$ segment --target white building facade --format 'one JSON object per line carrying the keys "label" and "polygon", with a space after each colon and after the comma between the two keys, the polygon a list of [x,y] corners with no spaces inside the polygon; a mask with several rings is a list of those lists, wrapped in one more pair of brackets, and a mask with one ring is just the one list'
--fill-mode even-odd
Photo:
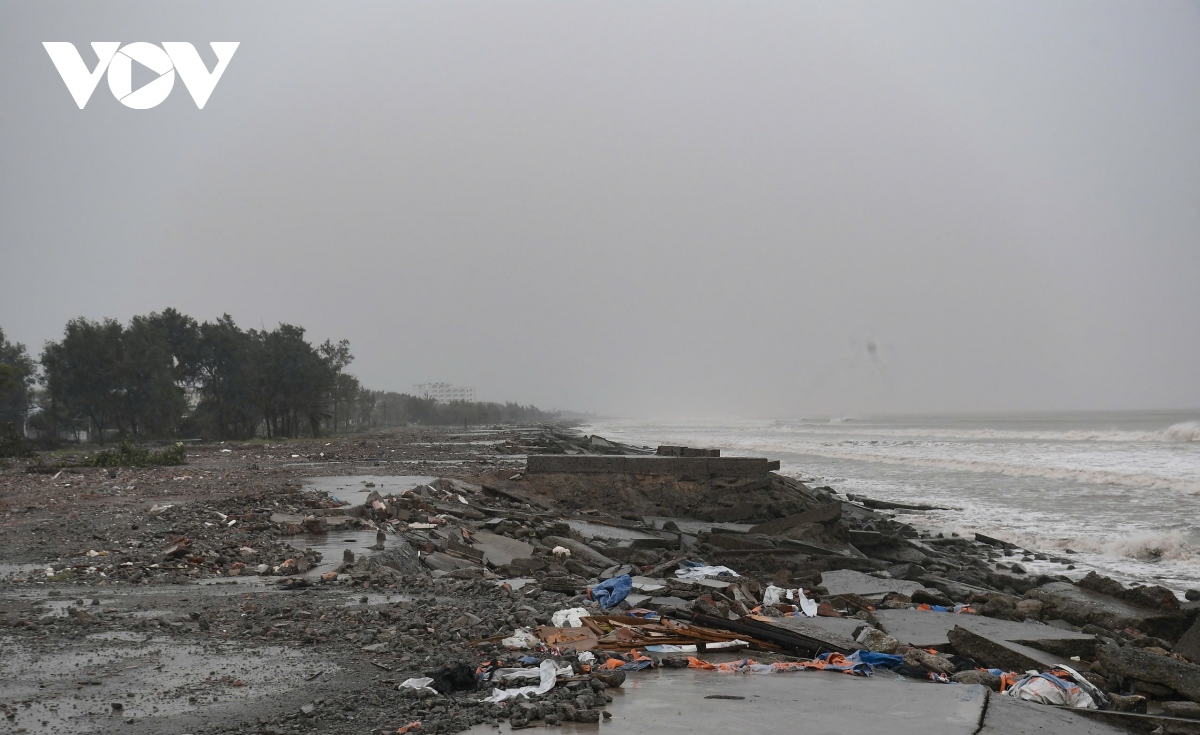
{"label": "white building facade", "polygon": [[460,401],[475,402],[475,389],[471,387],[462,387],[443,382],[435,382],[414,385],[414,395],[423,398],[431,398],[440,403],[448,403],[452,401]]}

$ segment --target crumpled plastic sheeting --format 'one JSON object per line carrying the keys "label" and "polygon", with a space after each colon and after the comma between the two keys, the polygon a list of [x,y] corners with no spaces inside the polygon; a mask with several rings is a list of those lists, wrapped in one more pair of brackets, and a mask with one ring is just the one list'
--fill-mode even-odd
{"label": "crumpled plastic sheeting", "polygon": [[713,663],[693,657],[688,657],[688,668],[708,670],[725,673],[768,674],[812,670],[834,671],[857,676],[871,676],[874,668],[869,664],[852,660],[840,654],[834,653],[825,653],[809,661],[789,662],[779,662],[771,664],[761,664],[749,658],[723,663]]}
{"label": "crumpled plastic sheeting", "polygon": [[589,598],[596,600],[603,609],[608,609],[618,604],[626,598],[632,589],[632,577],[627,574],[612,578],[588,589]]}
{"label": "crumpled plastic sheeting", "polygon": [[515,630],[513,636],[502,639],[501,645],[511,649],[518,649],[535,648],[540,645],[540,641],[528,628],[522,628]]}
{"label": "crumpled plastic sheeting", "polygon": [[536,685],[507,689],[493,689],[493,693],[485,701],[494,703],[501,702],[523,695],[539,695],[547,693],[554,688],[558,676],[569,676],[573,674],[573,669],[569,664],[562,667],[557,666],[554,661],[547,659],[542,661],[537,670],[540,682]]}
{"label": "crumpled plastic sheeting", "polygon": [[781,603],[784,599],[797,605],[805,616],[814,618],[817,614],[818,604],[814,601],[807,598],[802,589],[784,589],[771,584],[764,593],[763,605],[773,605]]}
{"label": "crumpled plastic sheeting", "polygon": [[[651,645],[645,646],[645,650],[657,653],[694,653],[698,652],[698,646],[694,644],[662,644],[660,645]],[[712,651],[726,649],[735,649],[749,646],[748,642],[738,639],[734,639],[729,641],[709,642],[705,644],[706,651]]]}
{"label": "crumpled plastic sheeting", "polygon": [[676,577],[683,580],[699,581],[711,577],[719,577],[725,575],[735,577],[741,577],[736,571],[724,566],[717,566],[703,565],[696,562],[683,561],[675,572]]}
{"label": "crumpled plastic sheeting", "polygon": [[581,618],[590,616],[589,612],[586,608],[580,607],[558,610],[552,616],[551,623],[552,627],[584,627]]}
{"label": "crumpled plastic sheeting", "polygon": [[1025,677],[1006,690],[1004,694],[1017,699],[1039,703],[1089,709],[1099,709],[1091,696],[1074,682],[1065,681],[1049,673],[1040,673]]}
{"label": "crumpled plastic sheeting", "polygon": [[423,690],[434,694],[438,694],[436,690],[429,686],[434,680],[429,677],[421,677],[417,678],[410,678],[401,683],[397,688],[401,691],[406,689]]}

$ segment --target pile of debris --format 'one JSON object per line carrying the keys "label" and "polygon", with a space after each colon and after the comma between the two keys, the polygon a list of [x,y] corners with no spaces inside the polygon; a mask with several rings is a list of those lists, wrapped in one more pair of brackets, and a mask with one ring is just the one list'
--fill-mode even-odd
{"label": "pile of debris", "polygon": [[[627,457],[622,472],[532,470],[514,477],[446,478],[397,497],[371,497],[355,514],[402,538],[416,560],[434,576],[486,580],[520,594],[558,593],[565,598],[562,619],[501,632],[478,642],[546,652],[645,653],[645,661],[624,661],[619,666],[706,666],[681,654],[746,649],[787,657],[784,662],[861,673],[880,667],[923,679],[981,684],[1029,700],[1069,705],[1121,716],[1147,712],[1153,700],[1167,700],[1158,716],[1189,709],[1169,701],[1200,702],[1200,608],[1161,587],[1126,587],[1092,573],[1077,583],[1064,576],[1030,575],[1012,558],[1023,551],[992,538],[929,537],[887,515],[889,508],[865,498],[846,499],[769,471],[689,476],[688,465],[654,464],[676,458],[711,460],[716,453],[669,448],[659,455]],[[580,455],[555,460],[586,463],[622,461],[618,455]]]}

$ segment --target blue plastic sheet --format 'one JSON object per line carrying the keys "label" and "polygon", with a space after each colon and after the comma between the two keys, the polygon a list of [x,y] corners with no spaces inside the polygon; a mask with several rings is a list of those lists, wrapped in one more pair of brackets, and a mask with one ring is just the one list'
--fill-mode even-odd
{"label": "blue plastic sheet", "polygon": [[588,597],[598,602],[603,609],[608,609],[618,604],[626,598],[632,589],[632,577],[627,574],[604,581],[588,590]]}
{"label": "blue plastic sheet", "polygon": [[847,660],[857,663],[867,664],[872,667],[889,668],[896,668],[903,665],[903,657],[898,655],[873,652],[864,649],[860,649],[847,656]]}

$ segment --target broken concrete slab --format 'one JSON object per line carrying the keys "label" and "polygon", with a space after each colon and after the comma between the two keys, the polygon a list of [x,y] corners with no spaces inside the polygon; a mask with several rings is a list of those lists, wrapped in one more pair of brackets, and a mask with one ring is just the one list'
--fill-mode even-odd
{"label": "broken concrete slab", "polygon": [[655,454],[659,456],[670,457],[721,457],[721,449],[714,449],[696,448],[683,446],[661,445],[657,447]]}
{"label": "broken concrete slab", "polygon": [[855,630],[865,625],[864,621],[852,618],[839,618],[786,616],[777,618],[756,617],[756,619],[769,625],[804,635],[810,638],[826,642],[828,650],[839,649],[855,650],[859,647],[853,636]]}
{"label": "broken concrete slab", "polygon": [[632,577],[632,589],[642,592],[657,592],[667,588],[667,580],[647,577],[638,575]]}
{"label": "broken concrete slab", "polygon": [[436,571],[447,572],[476,566],[470,562],[456,558],[441,552],[432,552],[421,557],[421,561],[427,566]]}
{"label": "broken concrete slab", "polygon": [[1200,721],[1160,715],[1121,712],[1109,710],[1070,710],[1097,724],[1102,723],[1119,728],[1116,732],[1161,733],[1165,735],[1200,735]]}
{"label": "broken concrete slab", "polygon": [[986,638],[1032,646],[1065,658],[1072,656],[1089,657],[1093,655],[1096,644],[1095,636],[1034,622],[1015,622],[977,615],[946,613],[933,611],[884,609],[875,611],[870,615],[877,625],[904,645],[941,650],[947,650],[950,645],[949,632],[957,625]]}
{"label": "broken concrete slab", "polygon": [[[800,729],[806,732],[837,732],[849,727],[866,732],[886,732],[892,735],[970,735],[977,730],[986,698],[983,687],[943,686],[879,676],[867,678],[830,675],[818,672],[765,676],[729,676],[684,669],[662,668],[636,673],[636,695],[612,689],[615,701],[606,708],[612,715],[600,728],[606,735],[693,735],[697,732],[743,732],[751,722],[754,730],[781,731]],[[478,734],[504,732],[483,724],[467,732]]]}
{"label": "broken concrete slab", "polygon": [[822,585],[830,596],[845,594],[852,594],[868,598],[881,597],[893,591],[910,597],[914,591],[925,589],[921,584],[905,580],[882,578],[846,569],[839,569],[822,573]]}
{"label": "broken concrete slab", "polygon": [[1028,646],[997,638],[980,635],[960,626],[956,626],[948,632],[949,643],[955,653],[974,660],[981,665],[988,668],[997,668],[1005,671],[1022,672],[1031,670],[1044,671],[1060,665],[1079,666],[1065,658]]}
{"label": "broken concrete slab", "polygon": [[1002,695],[989,694],[982,726],[975,735],[1129,735],[1126,731],[1105,723],[1080,717],[1095,711],[1062,708],[1026,702]]}
{"label": "broken concrete slab", "polygon": [[1145,608],[1095,591],[1082,589],[1073,584],[1065,582],[1054,582],[1031,589],[1026,596],[1044,602],[1046,616],[1060,618],[1080,626],[1092,624],[1112,630],[1134,628],[1143,633],[1170,640],[1178,640],[1189,628],[1189,620],[1185,612]]}
{"label": "broken concrete slab", "polygon": [[1183,634],[1173,647],[1172,651],[1189,659],[1195,663],[1200,663],[1200,617],[1197,617],[1195,621],[1187,632]]}
{"label": "broken concrete slab", "polygon": [[597,566],[601,569],[605,569],[620,563],[608,557],[580,541],[560,536],[548,536],[541,540],[549,547],[561,546],[570,550],[573,556],[582,561]]}
{"label": "broken concrete slab", "polygon": [[766,535],[775,535],[796,527],[812,523],[833,523],[842,517],[842,506],[840,502],[822,504],[803,512],[757,525],[750,529],[751,533]]}
{"label": "broken concrete slab", "polygon": [[726,550],[772,550],[776,548],[774,544],[766,539],[745,534],[711,534],[707,543],[717,549]]}
{"label": "broken concrete slab", "polygon": [[752,519],[758,512],[757,507],[749,503],[741,503],[728,507],[722,507],[696,513],[700,520],[718,523],[730,523]]}
{"label": "broken concrete slab", "polygon": [[1200,702],[1200,666],[1188,663],[1144,649],[1128,646],[1120,647],[1111,643],[1097,647],[1097,656],[1106,673],[1128,680],[1137,680],[1167,687],[1191,701]]}
{"label": "broken concrete slab", "polygon": [[486,530],[474,531],[473,538],[476,548],[483,552],[483,562],[495,566],[510,564],[516,558],[527,558],[533,555],[534,547],[527,543]]}

